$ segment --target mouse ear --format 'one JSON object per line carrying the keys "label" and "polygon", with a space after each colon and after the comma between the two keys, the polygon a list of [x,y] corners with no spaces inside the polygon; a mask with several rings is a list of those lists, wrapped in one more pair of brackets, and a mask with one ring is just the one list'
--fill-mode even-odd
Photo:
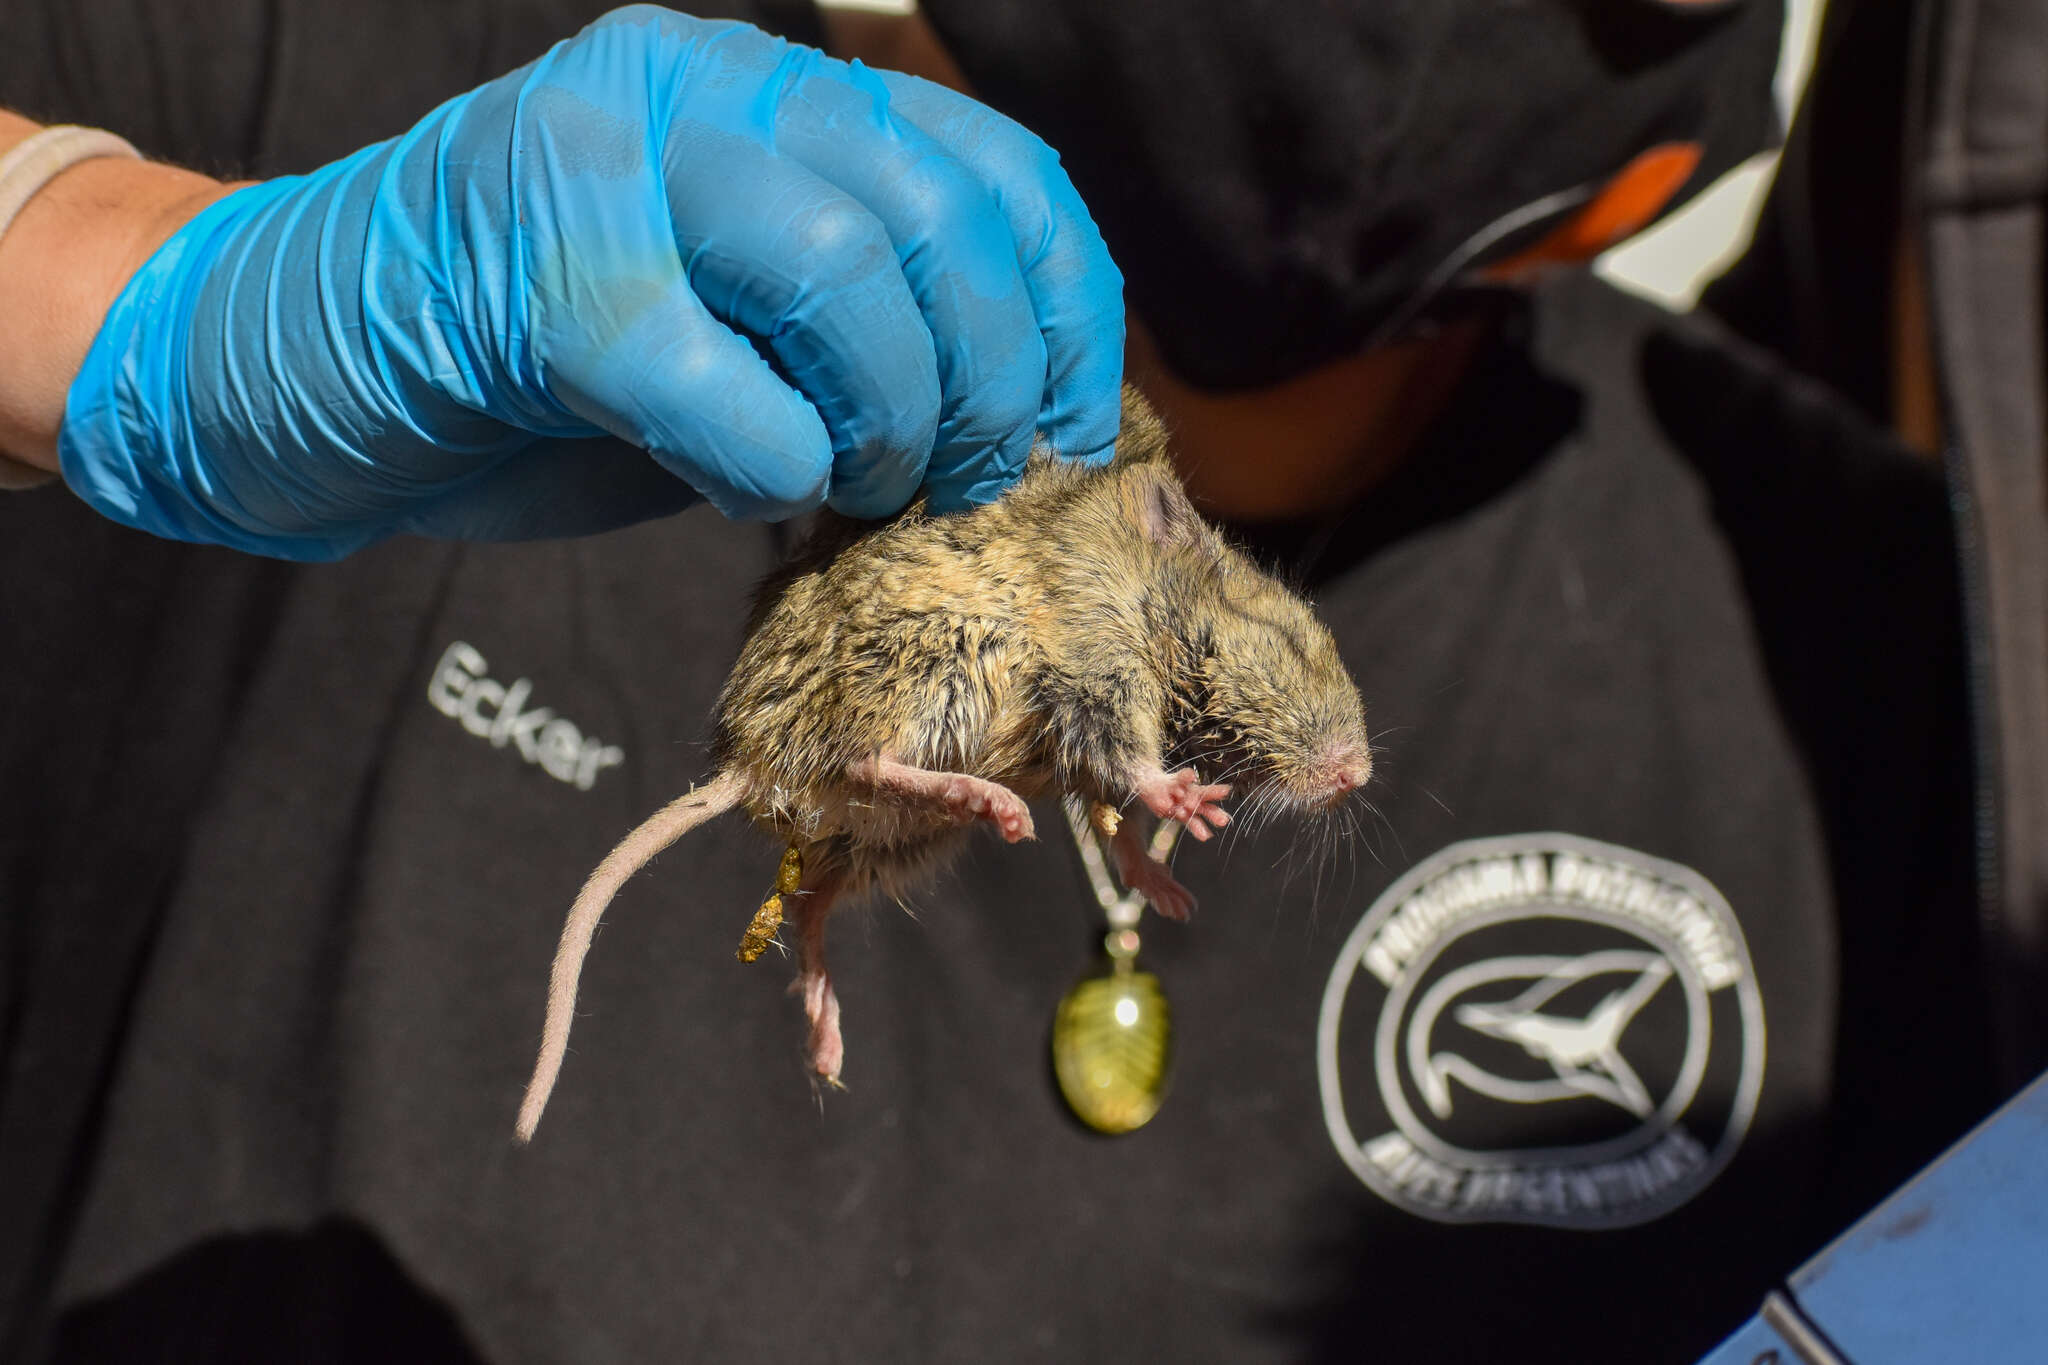
{"label": "mouse ear", "polygon": [[1207,527],[1168,466],[1148,463],[1125,470],[1121,476],[1126,509],[1145,538],[1163,547],[1192,547],[1201,544]]}

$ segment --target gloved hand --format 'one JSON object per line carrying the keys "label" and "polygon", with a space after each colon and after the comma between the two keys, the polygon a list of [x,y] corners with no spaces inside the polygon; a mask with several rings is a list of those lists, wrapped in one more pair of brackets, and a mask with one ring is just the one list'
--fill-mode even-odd
{"label": "gloved hand", "polygon": [[335,558],[396,531],[494,540],[585,533],[671,512],[702,495],[730,517],[781,519],[825,503],[856,517],[893,513],[924,484],[937,511],[990,499],[1020,471],[1036,430],[1069,457],[1106,457],[1117,431],[1123,326],[1120,276],[1052,151],[1012,121],[926,81],[839,62],[744,26],[640,6],[613,12],[531,65],[443,105],[407,134],[319,170],[233,191],[178,231],[117,298],[69,395],[59,445],[68,484],[104,514],[154,533],[296,559]]}

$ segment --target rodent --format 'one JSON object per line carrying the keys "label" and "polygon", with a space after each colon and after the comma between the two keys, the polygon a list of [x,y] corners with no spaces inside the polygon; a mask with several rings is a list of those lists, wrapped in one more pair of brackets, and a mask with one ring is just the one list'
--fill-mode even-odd
{"label": "rodent", "polygon": [[[1022,479],[991,505],[940,518],[914,507],[879,525],[826,516],[790,560],[761,585],[738,658],[714,708],[713,777],[636,828],[598,865],[572,907],[554,963],[542,1051],[517,1120],[518,1137],[530,1140],[564,1057],[581,965],[601,913],[628,877],[684,833],[736,805],[802,855],[802,888],[793,899],[811,1071],[836,1085],[844,1056],[837,1001],[823,959],[824,921],[838,899],[879,890],[898,896],[949,861],[974,823],[989,823],[1010,843],[1034,837],[1027,799],[1071,794],[1116,810],[1136,801],[1202,840],[1231,820],[1221,803],[1233,786],[1201,779],[1194,765],[1249,790],[1255,809],[1303,813],[1334,806],[1369,780],[1372,760],[1362,701],[1328,633],[1305,601],[1230,545],[1189,502],[1170,464],[1167,433],[1142,398],[1126,387],[1118,449],[1108,466],[1089,468],[1035,453]],[[1144,849],[1134,820],[1124,820],[1111,842],[1120,877],[1165,916],[1185,919],[1194,900]]]}

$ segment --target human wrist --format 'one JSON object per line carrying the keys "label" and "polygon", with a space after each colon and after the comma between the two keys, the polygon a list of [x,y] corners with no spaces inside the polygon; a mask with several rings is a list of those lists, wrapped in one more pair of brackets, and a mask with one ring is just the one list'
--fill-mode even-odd
{"label": "human wrist", "polygon": [[[129,275],[107,307],[66,392],[58,448],[60,467],[71,492],[110,520],[165,537],[293,559],[330,559],[368,542],[369,535],[324,536],[317,522],[281,529],[264,518],[304,511],[293,499],[305,488],[274,477],[281,462],[302,451],[292,411],[275,405],[291,384],[270,367],[280,364],[288,374],[310,329],[288,324],[276,333],[267,325],[274,307],[290,318],[295,307],[272,292],[282,278],[337,296],[305,253],[307,242],[262,241],[271,269],[216,269],[279,224],[310,177],[288,177],[232,188],[192,212]],[[236,431],[264,431],[252,443],[236,443]],[[237,329],[236,321],[253,316],[258,325]],[[318,443],[330,435],[324,429],[309,436]],[[239,304],[222,294],[246,293]]]}
{"label": "human wrist", "polygon": [[[0,237],[0,452],[36,468],[55,470],[66,394],[112,300],[142,263],[190,217],[232,188],[217,180],[175,167],[129,159],[97,158],[66,168],[38,190]],[[0,111],[0,156],[42,130],[32,121]]]}

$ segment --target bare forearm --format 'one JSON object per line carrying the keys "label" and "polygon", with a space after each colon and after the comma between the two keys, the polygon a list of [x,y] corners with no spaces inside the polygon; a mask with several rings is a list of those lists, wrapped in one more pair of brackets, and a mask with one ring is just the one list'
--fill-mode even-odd
{"label": "bare forearm", "polygon": [[[95,159],[63,171],[30,200],[0,239],[0,453],[41,468],[57,468],[57,440],[67,392],[110,305],[134,272],[177,228],[231,187],[177,167],[122,159]],[[30,120],[0,110],[0,156],[40,129]]]}

